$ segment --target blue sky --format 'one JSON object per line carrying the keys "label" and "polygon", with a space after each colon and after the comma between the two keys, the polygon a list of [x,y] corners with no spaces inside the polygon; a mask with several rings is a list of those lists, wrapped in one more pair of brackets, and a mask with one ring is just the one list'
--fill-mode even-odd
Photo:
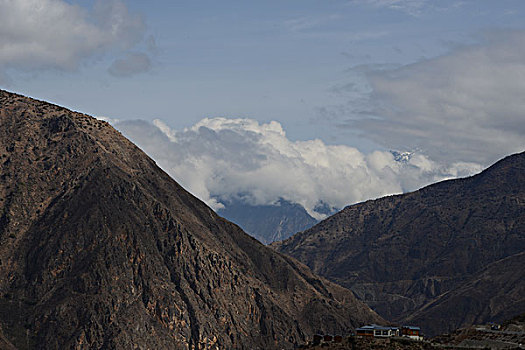
{"label": "blue sky", "polygon": [[[54,67],[46,69],[27,67],[8,71],[11,81],[7,88],[54,101],[93,114],[122,119],[140,118],[145,119],[161,118],[177,128],[191,125],[204,117],[213,116],[251,117],[261,121],[278,120],[284,125],[289,136],[298,139],[320,137],[330,143],[369,143],[355,138],[354,133],[342,132],[324,121],[323,108],[344,103],[351,98],[360,98],[359,91],[342,94],[334,92],[334,88],[351,84],[366,84],[351,68],[361,65],[404,65],[445,54],[458,46],[473,43],[486,31],[505,28],[523,28],[524,1],[451,1],[333,0],[325,1],[299,0],[251,2],[243,1],[154,1],[123,1],[130,14],[139,15],[145,26],[135,44],[124,49],[118,48],[118,43],[99,52],[86,51],[73,70]],[[143,52],[148,54],[151,64],[146,71],[123,77],[112,76],[107,70],[112,61],[124,56],[127,52]],[[70,1],[69,3],[91,10],[95,1]],[[153,51],[148,51],[148,40],[155,43]],[[356,89],[368,93],[370,88],[364,86]]]}
{"label": "blue sky", "polygon": [[[472,169],[487,166],[501,157],[524,149],[525,111],[525,2],[521,0],[432,1],[428,0],[366,0],[170,1],[0,0],[0,87],[56,103],[96,116],[120,121],[120,128],[125,131],[125,121],[140,120],[164,125],[169,134],[184,133],[205,118],[242,118],[260,123],[202,122],[218,133],[226,124],[246,136],[254,133],[264,140],[267,122],[278,121],[289,143],[319,139],[323,146],[343,146],[357,149],[366,158],[375,151],[416,151],[439,166],[439,176],[429,176],[430,172],[410,186],[389,186],[357,196],[355,200],[391,192],[408,190],[432,180],[466,174],[453,166],[459,162],[475,164]],[[133,141],[145,144],[145,136],[134,127]],[[145,149],[152,155],[157,151]]]}

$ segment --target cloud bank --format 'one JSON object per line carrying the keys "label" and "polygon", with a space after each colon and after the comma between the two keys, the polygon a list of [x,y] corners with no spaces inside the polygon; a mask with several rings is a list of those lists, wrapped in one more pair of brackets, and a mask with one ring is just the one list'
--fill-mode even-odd
{"label": "cloud bank", "polygon": [[74,70],[88,57],[112,51],[124,53],[144,38],[145,24],[140,16],[130,13],[124,3],[119,0],[97,0],[89,11],[77,5],[73,5],[63,0],[1,0],[0,5],[0,77],[7,68],[13,68],[25,71],[34,71],[40,69]]}
{"label": "cloud bank", "polygon": [[120,121],[115,126],[147,152],[159,165],[188,190],[214,208],[219,210],[227,200],[235,198],[253,205],[274,204],[281,198],[301,205],[313,216],[319,219],[324,216],[315,209],[322,204],[337,208],[372,198],[416,189],[426,184],[447,178],[470,175],[481,170],[479,165],[471,163],[438,164],[422,154],[396,154],[386,151],[377,151],[365,154],[352,147],[340,145],[328,145],[320,140],[294,141],[289,139],[279,122],[262,123],[249,119],[205,118],[190,128],[179,131],[174,130],[160,120],[155,120],[152,124],[145,121]]}
{"label": "cloud bank", "polygon": [[394,69],[372,70],[366,73],[372,90],[370,106],[381,106],[370,111],[375,118],[363,118],[345,123],[349,128],[362,130],[363,134],[381,144],[396,148],[422,149],[435,160],[442,161],[450,160],[471,161],[487,165],[506,155],[524,150],[525,146],[525,32],[505,30],[484,34],[476,45],[457,47],[446,55]]}

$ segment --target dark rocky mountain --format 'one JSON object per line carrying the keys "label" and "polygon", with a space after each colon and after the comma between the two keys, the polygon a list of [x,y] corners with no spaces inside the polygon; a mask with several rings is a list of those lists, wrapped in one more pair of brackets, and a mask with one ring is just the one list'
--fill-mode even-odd
{"label": "dark rocky mountain", "polygon": [[507,157],[481,173],[469,178],[444,181],[407,194],[387,197],[350,206],[333,216],[283,242],[275,244],[275,248],[305,263],[315,272],[352,290],[382,316],[397,323],[407,322],[419,324],[427,334],[434,335],[479,322],[503,320],[525,310],[525,263],[523,253],[525,249],[525,152]]}
{"label": "dark rocky mountain", "polygon": [[319,221],[310,216],[302,206],[282,199],[281,199],[274,205],[250,205],[239,200],[225,201],[220,201],[225,204],[225,208],[218,210],[217,213],[227,219],[239,225],[246,232],[265,244],[286,239],[295,233],[311,227]]}
{"label": "dark rocky mountain", "polygon": [[289,348],[318,332],[346,332],[363,323],[382,320],[349,291],[314,275],[303,265],[268,248],[246,234],[237,226],[219,217],[208,207],[183,189],[138,148],[105,122],[50,104],[0,90],[0,347],[26,349],[264,349]]}

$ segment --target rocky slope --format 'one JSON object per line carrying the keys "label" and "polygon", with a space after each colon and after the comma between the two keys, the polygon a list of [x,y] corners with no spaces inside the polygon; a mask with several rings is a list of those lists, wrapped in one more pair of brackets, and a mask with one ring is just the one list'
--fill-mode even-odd
{"label": "rocky slope", "polygon": [[409,322],[421,325],[426,334],[437,334],[477,322],[496,321],[511,317],[525,307],[525,283],[522,254],[525,250],[525,152],[507,157],[480,174],[469,178],[441,182],[408,194],[387,197],[350,206],[312,228],[276,245],[277,249],[304,262],[316,272],[351,289],[381,315],[394,322]]}
{"label": "rocky slope", "polygon": [[317,332],[343,332],[363,323],[381,320],[347,290],[314,275],[304,266],[265,247],[233,224],[219,217],[209,208],[184,190],[141,151],[105,122],[49,104],[0,90],[0,344],[1,348],[62,349],[206,349],[241,348],[260,349],[289,348]]}
{"label": "rocky slope", "polygon": [[525,251],[491,263],[479,272],[474,274],[461,283],[457,287],[434,298],[427,304],[405,318],[405,322],[412,323],[420,323],[424,325],[431,325],[430,329],[437,328],[437,324],[441,324],[440,328],[447,329],[463,327],[467,325],[480,324],[491,321],[501,321],[518,312],[525,310]]}
{"label": "rocky slope", "polygon": [[291,203],[282,199],[275,205],[251,205],[238,201],[224,202],[225,208],[218,210],[218,214],[242,227],[246,232],[265,244],[286,239],[295,233],[311,227],[318,221],[310,216],[303,207],[298,204]]}
{"label": "rocky slope", "polygon": [[521,314],[509,320],[504,321],[499,328],[493,329],[494,324],[476,325],[458,329],[452,332],[434,337],[431,341],[437,345],[443,347],[473,348],[508,349],[519,349],[525,347],[525,314]]}

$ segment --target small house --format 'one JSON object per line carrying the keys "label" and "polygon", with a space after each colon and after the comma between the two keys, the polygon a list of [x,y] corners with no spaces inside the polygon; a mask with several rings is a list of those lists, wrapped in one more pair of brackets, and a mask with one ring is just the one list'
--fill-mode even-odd
{"label": "small house", "polygon": [[421,340],[423,338],[420,333],[421,333],[420,328],[415,326],[402,326],[401,329],[401,336],[406,337],[417,340]]}
{"label": "small house", "polygon": [[374,324],[370,324],[372,325],[367,325],[356,329],[356,335],[364,337],[373,337],[384,338],[388,337],[399,336],[399,329],[396,327],[392,327],[382,326]]}

